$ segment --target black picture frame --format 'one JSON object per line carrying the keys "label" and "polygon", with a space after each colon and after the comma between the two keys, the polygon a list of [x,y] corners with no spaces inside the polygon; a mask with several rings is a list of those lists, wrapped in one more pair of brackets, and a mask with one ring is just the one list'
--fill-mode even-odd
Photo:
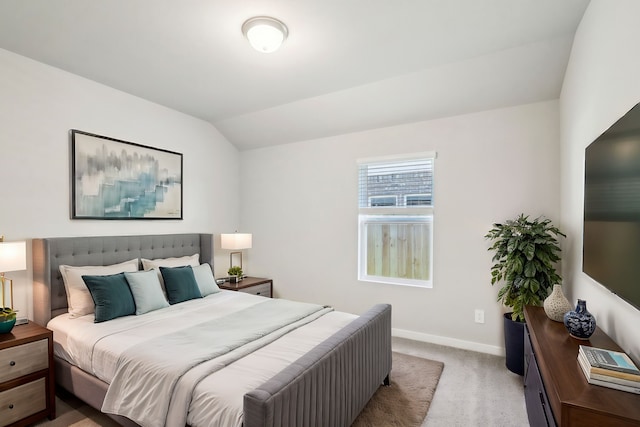
{"label": "black picture frame", "polygon": [[71,219],[131,220],[183,219],[183,154],[171,151],[147,146],[75,129],[70,129],[71,147]]}

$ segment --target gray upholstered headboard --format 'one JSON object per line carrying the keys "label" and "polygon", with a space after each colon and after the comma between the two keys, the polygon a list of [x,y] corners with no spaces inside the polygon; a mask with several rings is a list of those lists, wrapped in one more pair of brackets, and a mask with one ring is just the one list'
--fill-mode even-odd
{"label": "gray upholstered headboard", "polygon": [[136,258],[145,258],[149,259],[186,256],[200,253],[200,263],[209,263],[213,268],[213,234],[169,234],[167,235],[76,237],[34,239],[32,247],[33,256],[34,304],[34,322],[45,326],[51,318],[67,312],[67,299],[64,284],[59,269],[60,265],[88,266],[93,265],[108,265],[122,262]]}

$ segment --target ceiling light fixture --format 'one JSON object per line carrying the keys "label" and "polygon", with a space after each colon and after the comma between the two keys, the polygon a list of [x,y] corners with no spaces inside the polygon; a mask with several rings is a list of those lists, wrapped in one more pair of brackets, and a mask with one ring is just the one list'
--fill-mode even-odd
{"label": "ceiling light fixture", "polygon": [[285,24],[274,18],[264,16],[249,18],[242,26],[242,31],[244,35],[248,40],[252,47],[260,52],[265,53],[276,52],[288,36],[288,30]]}

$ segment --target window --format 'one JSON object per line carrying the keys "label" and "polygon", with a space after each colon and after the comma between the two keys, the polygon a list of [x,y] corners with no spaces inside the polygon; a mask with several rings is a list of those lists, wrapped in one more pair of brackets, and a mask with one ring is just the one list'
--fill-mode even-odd
{"label": "window", "polygon": [[418,206],[422,205],[427,206],[432,206],[431,198],[431,194],[420,194],[416,195],[405,195],[405,202],[406,206]]}
{"label": "window", "polygon": [[393,195],[394,196],[369,196],[369,206],[375,207],[390,206],[397,206],[397,196]]}
{"label": "window", "polygon": [[415,157],[401,159],[365,160],[359,161],[359,265],[358,280],[428,287],[432,286],[433,195],[433,170],[435,154],[428,153]]}

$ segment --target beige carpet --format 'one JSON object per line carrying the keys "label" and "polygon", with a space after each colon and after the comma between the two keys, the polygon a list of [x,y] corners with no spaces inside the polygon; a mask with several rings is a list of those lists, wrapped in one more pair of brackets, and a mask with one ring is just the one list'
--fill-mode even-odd
{"label": "beige carpet", "polygon": [[443,363],[394,352],[391,376],[391,385],[387,387],[380,387],[351,427],[372,427],[376,426],[395,427],[405,427],[420,426],[425,418],[443,369]]}
{"label": "beige carpet", "polygon": [[[356,427],[382,426],[387,427],[403,427],[420,426],[426,415],[444,366],[443,363],[394,352],[390,387],[380,387],[352,426]],[[91,408],[71,395],[64,393],[59,393],[56,399],[57,416],[55,420],[38,423],[39,427],[115,427],[119,425],[103,414]]]}

